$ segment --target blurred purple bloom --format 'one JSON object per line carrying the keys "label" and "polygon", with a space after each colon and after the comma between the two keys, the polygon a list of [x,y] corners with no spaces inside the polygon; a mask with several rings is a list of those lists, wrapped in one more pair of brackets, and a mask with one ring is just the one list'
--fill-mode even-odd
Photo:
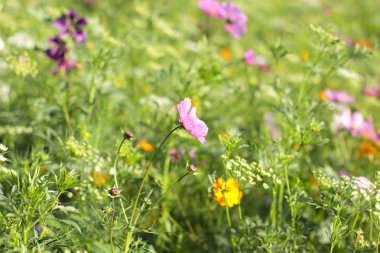
{"label": "blurred purple bloom", "polygon": [[246,33],[247,29],[247,18],[245,14],[236,6],[229,2],[224,2],[221,4],[225,12],[225,16],[223,17],[227,22],[224,27],[234,38],[239,39],[242,35]]}
{"label": "blurred purple bloom", "polygon": [[214,0],[200,0],[198,4],[199,8],[206,14],[212,17],[218,18],[222,18],[225,16],[225,12],[221,5],[218,1]]}
{"label": "blurred purple bloom", "polygon": [[256,57],[255,52],[251,49],[249,49],[244,52],[244,61],[249,65],[255,65],[256,63]]}
{"label": "blurred purple bloom", "polygon": [[268,128],[269,128],[271,135],[272,139],[274,140],[278,140],[280,136],[280,135],[279,131],[275,124],[274,119],[274,117],[272,113],[270,112],[266,112],[264,116],[264,121]]}
{"label": "blurred purple bloom", "polygon": [[351,103],[355,101],[355,98],[349,95],[347,92],[343,91],[334,91],[327,89],[323,91],[323,93],[326,99],[336,102],[341,103]]}
{"label": "blurred purple bloom", "polygon": [[371,96],[376,97],[380,95],[380,89],[377,89],[367,86],[365,88],[364,86],[363,92],[369,96]]}
{"label": "blurred purple bloom", "polygon": [[58,35],[56,37],[52,38],[49,39],[50,44],[51,44],[57,47],[45,50],[46,55],[57,63],[57,66],[53,67],[51,70],[52,74],[57,72],[57,67],[65,71],[69,68],[71,69],[75,68],[75,60],[72,58],[67,59],[68,57],[67,55],[69,50],[68,49],[64,40]]}
{"label": "blurred purple bloom", "polygon": [[185,152],[183,148],[173,148],[175,147],[171,148],[170,153],[170,161],[174,163],[178,163],[182,162],[184,158]]}
{"label": "blurred purple bloom", "polygon": [[70,34],[72,35],[74,39],[78,44],[82,42],[86,39],[86,33],[82,30],[83,26],[87,25],[87,21],[85,17],[82,17],[78,18],[76,12],[72,10],[70,10],[63,16],[56,19],[54,23],[55,26],[60,29],[60,33],[58,34],[63,35]]}
{"label": "blurred purple bloom", "polygon": [[374,186],[371,181],[367,178],[363,176],[361,176],[354,179],[355,184],[358,188],[358,189],[367,191],[371,189]]}

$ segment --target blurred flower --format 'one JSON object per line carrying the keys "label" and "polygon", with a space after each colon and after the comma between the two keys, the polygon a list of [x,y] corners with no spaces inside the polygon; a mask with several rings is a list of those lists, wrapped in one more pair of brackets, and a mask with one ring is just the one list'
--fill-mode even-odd
{"label": "blurred flower", "polygon": [[228,207],[232,207],[239,204],[243,194],[239,189],[239,184],[236,180],[232,178],[228,178],[225,182],[222,177],[219,177],[217,181],[213,183],[214,193],[214,198],[217,203],[221,206],[223,206],[227,205]]}
{"label": "blurred flower", "polygon": [[366,190],[366,191],[371,189],[374,186],[372,182],[367,178],[363,176],[359,176],[361,177],[354,178],[353,180],[358,189],[362,190]]}
{"label": "blurred flower", "polygon": [[206,136],[208,132],[208,128],[206,124],[196,116],[196,109],[195,107],[191,107],[191,100],[188,98],[186,98],[178,104],[177,107],[179,114],[179,122],[181,122],[185,130],[186,130],[194,137],[199,141],[202,143],[206,142],[205,136]]}
{"label": "blurred flower", "polygon": [[206,14],[212,17],[226,20],[226,23],[224,27],[226,31],[230,33],[234,38],[239,39],[242,35],[246,33],[247,29],[247,18],[245,14],[236,6],[229,2],[225,2],[221,3],[215,0],[200,0],[198,5],[201,10]]}
{"label": "blurred flower", "polygon": [[109,190],[108,191],[109,194],[114,197],[120,194],[120,190],[116,187],[114,187]]}
{"label": "blurred flower", "polygon": [[4,41],[0,38],[0,51],[4,50],[5,46],[5,45]]}
{"label": "blurred flower", "polygon": [[280,136],[279,130],[278,129],[275,124],[274,119],[274,117],[272,113],[270,112],[266,112],[264,116],[264,121],[266,125],[269,129],[271,134],[272,139],[274,140],[278,140]]}
{"label": "blurred flower", "polygon": [[31,49],[33,49],[35,46],[35,42],[33,38],[27,33],[23,31],[22,31],[14,34],[10,37],[7,39],[7,43],[14,46],[18,48]]}
{"label": "blurred flower", "polygon": [[123,134],[123,136],[124,138],[129,140],[133,138],[133,135],[131,131],[125,130]]}
{"label": "blurred flower", "polygon": [[305,50],[301,52],[301,55],[302,59],[306,61],[309,60],[310,56],[310,53],[306,50]]}
{"label": "blurred flower", "polygon": [[[49,42],[57,48],[47,49],[45,52],[48,57],[57,62],[57,67],[62,69],[62,70],[66,72],[68,68],[69,69],[74,69],[75,67],[75,60],[72,58],[66,59],[68,58],[67,54],[69,50],[68,49],[65,42],[61,37],[57,35],[56,37],[52,38],[49,39]],[[51,70],[52,73],[56,73],[57,69],[58,68],[54,67]]]}
{"label": "blurred flower", "polygon": [[94,172],[93,172],[89,174],[92,179],[93,177],[93,179],[95,183],[95,185],[104,185],[106,182],[106,180],[104,176],[101,172],[96,171]]}
{"label": "blurred flower", "polygon": [[192,174],[194,174],[197,170],[196,166],[194,164],[190,164],[187,169],[188,169],[188,172]]}
{"label": "blurred flower", "polygon": [[136,144],[140,146],[143,151],[145,151],[150,152],[154,150],[154,146],[146,140],[143,139],[141,140]]}
{"label": "blurred flower", "polygon": [[322,90],[320,93],[320,96],[322,100],[329,100],[340,103],[350,103],[354,102],[355,98],[349,95],[348,94],[347,92],[343,91],[334,91],[327,89],[326,90]]}
{"label": "blurred flower", "polygon": [[6,152],[8,149],[9,148],[4,145],[0,143],[0,152]]}
{"label": "blurred flower", "polygon": [[66,14],[61,17],[57,18],[54,23],[55,26],[60,29],[60,33],[58,34],[63,35],[70,34],[72,35],[74,39],[78,44],[86,40],[86,33],[82,30],[83,26],[87,25],[87,21],[85,17],[82,17],[78,18],[76,12],[72,10],[69,10]]}
{"label": "blurred flower", "polygon": [[184,149],[179,147],[180,148],[173,148],[175,147],[171,148],[170,153],[170,161],[174,163],[178,163],[183,161],[185,153]]}
{"label": "blurred flower", "polygon": [[255,65],[256,63],[256,56],[253,50],[251,49],[249,49],[244,52],[244,61],[249,65]]}
{"label": "blurred flower", "polygon": [[364,48],[371,49],[372,47],[372,43],[368,40],[361,38],[357,38],[354,40],[354,44],[358,45]]}
{"label": "blurred flower", "polygon": [[380,95],[380,88],[380,84],[377,85],[379,86],[376,90],[376,88],[371,88],[373,87],[366,86],[363,88],[363,92],[369,96],[371,96],[376,97]]}
{"label": "blurred flower", "polygon": [[239,39],[242,35],[246,33],[247,29],[247,18],[245,14],[236,6],[229,2],[223,2],[221,5],[225,12],[224,16],[223,17],[226,21],[226,23],[224,27],[234,38]]}
{"label": "blurred flower", "polygon": [[361,156],[368,158],[373,157],[379,155],[378,149],[377,148],[374,144],[374,143],[366,141],[363,141],[360,145],[358,151]]}
{"label": "blurred flower", "polygon": [[225,47],[221,48],[220,53],[220,55],[221,55],[223,59],[228,60],[232,58],[232,54],[230,50],[228,48]]}
{"label": "blurred flower", "polygon": [[41,224],[41,223],[38,222],[35,226],[35,229],[39,237],[40,235],[41,237],[42,231],[43,233],[43,228]]}
{"label": "blurred flower", "polygon": [[265,72],[267,72],[269,69],[267,58],[264,56],[258,55],[256,58],[256,65],[259,67],[260,71]]}
{"label": "blurred flower", "polygon": [[198,7],[206,14],[212,17],[219,18],[224,18],[225,14],[225,10],[223,9],[221,4],[218,1],[214,0],[200,0],[198,4]]}

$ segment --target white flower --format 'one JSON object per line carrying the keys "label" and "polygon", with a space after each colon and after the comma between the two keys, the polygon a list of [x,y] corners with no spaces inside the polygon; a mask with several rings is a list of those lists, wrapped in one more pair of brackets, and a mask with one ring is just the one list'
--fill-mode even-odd
{"label": "white flower", "polygon": [[4,145],[0,143],[0,152],[6,152],[8,149],[9,148]]}
{"label": "white flower", "polygon": [[16,33],[10,37],[8,38],[7,42],[12,45],[19,48],[32,49],[34,48],[35,44],[34,39],[27,33],[23,31]]}
{"label": "white flower", "polygon": [[5,46],[5,45],[4,41],[0,38],[0,51],[4,50]]}
{"label": "white flower", "polygon": [[2,155],[0,155],[0,162],[4,162],[8,160],[7,158]]}

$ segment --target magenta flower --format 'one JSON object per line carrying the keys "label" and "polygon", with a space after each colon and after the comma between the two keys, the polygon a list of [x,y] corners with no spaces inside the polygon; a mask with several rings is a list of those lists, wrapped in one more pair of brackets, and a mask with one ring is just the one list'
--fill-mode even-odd
{"label": "magenta flower", "polygon": [[177,107],[179,114],[179,122],[181,122],[184,129],[190,133],[195,138],[202,143],[206,142],[205,136],[206,136],[208,132],[208,128],[206,124],[196,116],[196,109],[195,107],[191,107],[191,100],[188,98],[186,98],[178,104]]}
{"label": "magenta flower", "polygon": [[200,0],[198,4],[199,8],[206,14],[209,16],[217,18],[222,18],[225,16],[225,12],[221,5],[218,1],[214,0]]}
{"label": "magenta flower", "polygon": [[221,4],[225,12],[225,16],[223,17],[226,21],[227,22],[224,27],[226,31],[228,31],[234,38],[239,39],[242,35],[246,33],[247,29],[247,18],[245,14],[236,6],[232,4],[229,2],[224,2]]}
{"label": "magenta flower", "polygon": [[380,95],[380,89],[377,89],[367,86],[365,88],[364,86],[363,92],[369,96],[376,97]]}
{"label": "magenta flower", "polygon": [[249,49],[244,52],[244,61],[249,65],[255,65],[256,63],[256,57],[255,52],[251,49]]}
{"label": "magenta flower", "polygon": [[355,98],[351,96],[346,92],[337,90],[338,91],[334,91],[327,89],[321,92],[324,99],[326,99],[339,103],[351,103],[355,101]]}
{"label": "magenta flower", "polygon": [[66,46],[66,45],[65,41],[61,39],[61,37],[57,35],[56,37],[52,38],[49,39],[50,44],[54,45],[55,47],[56,48],[47,49],[45,52],[48,57],[56,62],[57,64],[56,66],[51,68],[51,71],[54,75],[57,71],[57,67],[58,68],[62,69],[65,73],[68,69],[74,69],[76,65],[74,58],[69,57],[68,54],[69,50]]}
{"label": "magenta flower", "polygon": [[83,26],[87,25],[87,21],[85,17],[82,17],[78,18],[76,12],[72,10],[71,10],[61,17],[57,18],[54,23],[55,26],[60,29],[60,33],[58,34],[63,35],[70,34],[72,35],[74,39],[78,44],[86,40],[86,33],[82,30]]}

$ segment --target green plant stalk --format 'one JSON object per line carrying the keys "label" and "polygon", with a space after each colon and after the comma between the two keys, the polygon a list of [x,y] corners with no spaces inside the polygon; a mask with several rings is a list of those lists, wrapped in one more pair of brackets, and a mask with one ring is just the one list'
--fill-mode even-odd
{"label": "green plant stalk", "polygon": [[282,224],[283,214],[282,216],[283,208],[284,191],[284,184],[281,184],[280,186],[279,193],[278,202],[279,200],[278,207],[278,215],[277,213],[278,217],[279,223]]}
{"label": "green plant stalk", "polygon": [[[284,168],[286,184],[289,201],[289,205],[291,212],[292,223],[291,224],[291,236],[294,237],[295,228],[296,222],[295,223],[296,219],[293,205],[293,203],[290,186],[288,174],[288,165],[286,164]],[[296,249],[296,241],[293,237],[294,249]]]}
{"label": "green plant stalk", "polygon": [[71,122],[69,110],[70,110],[70,105],[71,87],[71,81],[69,75],[67,75],[67,78],[65,82],[66,86],[66,98],[65,102],[63,106],[63,110],[66,123],[66,125],[69,131],[70,134],[71,130]]}
{"label": "green plant stalk", "polygon": [[272,200],[270,212],[270,215],[272,227],[276,227],[277,213],[276,207],[277,195],[277,187],[273,187],[272,190]]}
{"label": "green plant stalk", "polygon": [[[118,190],[117,172],[117,164],[120,153],[121,148],[123,144],[127,138],[124,137],[119,146],[117,152],[114,162],[114,180],[115,186]],[[129,222],[128,218],[126,214],[123,202],[121,198],[119,198],[121,206],[126,223],[128,224]]]}
{"label": "green plant stalk", "polygon": [[[152,204],[150,211],[154,210],[155,207],[166,197],[168,193],[172,191],[179,182],[183,180],[186,176],[190,174],[190,172],[187,172],[187,173],[183,175],[174,183],[165,191],[161,197]],[[142,219],[145,218],[148,213],[147,213],[142,216]],[[138,220],[139,216],[138,217],[137,215],[136,220]]]}
{"label": "green plant stalk", "polygon": [[233,252],[233,253],[237,252],[236,251],[235,247],[236,249],[235,241],[233,237],[232,226],[229,212],[226,198],[225,197],[225,193],[223,192],[225,203],[226,201],[225,206],[225,208],[227,220],[230,234],[230,239]]}
{"label": "green plant stalk", "polygon": [[129,250],[134,229],[133,227],[135,223],[135,221],[134,221],[137,204],[139,200],[143,186],[144,183],[150,170],[152,163],[158,154],[164,144],[173,132],[183,127],[181,124],[170,131],[167,135],[163,140],[156,151],[155,152],[153,156],[149,162],[146,168],[141,182],[139,188],[136,198],[133,205],[132,212],[130,218],[129,228],[126,236],[125,243],[124,253],[127,253]]}
{"label": "green plant stalk", "polygon": [[115,201],[113,197],[112,202],[112,215],[110,227],[110,241],[112,253],[114,253],[113,237],[113,230],[114,222],[115,206]]}

